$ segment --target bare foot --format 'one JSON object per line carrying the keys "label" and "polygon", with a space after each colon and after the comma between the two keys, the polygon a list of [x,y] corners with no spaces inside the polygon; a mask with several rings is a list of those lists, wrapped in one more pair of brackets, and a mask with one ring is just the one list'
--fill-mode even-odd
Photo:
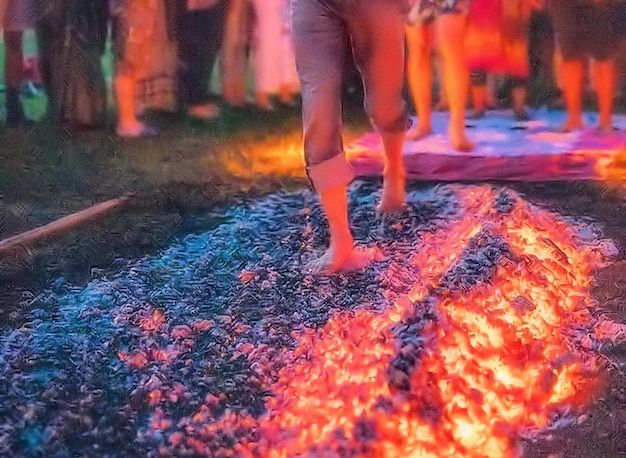
{"label": "bare foot", "polygon": [[381,200],[377,207],[377,213],[381,214],[388,213],[394,213],[402,210],[405,205],[405,176],[403,174],[396,177],[385,176],[384,181]]}
{"label": "bare foot", "polygon": [[116,135],[121,138],[133,138],[148,137],[157,136],[157,131],[153,127],[147,126],[140,122],[130,124],[126,125],[118,125],[116,129]]}
{"label": "bare foot", "polygon": [[556,130],[559,132],[564,133],[568,133],[573,131],[580,130],[583,126],[582,120],[575,120],[567,119],[564,124],[563,124]]}
{"label": "bare foot", "polygon": [[195,118],[206,120],[210,120],[214,119],[218,117],[220,112],[219,108],[216,104],[212,103],[207,103],[205,104],[193,105],[188,108],[188,114]]}
{"label": "bare foot", "polygon": [[422,139],[426,137],[432,133],[432,129],[431,124],[425,125],[418,123],[415,128],[408,131],[405,137],[407,141],[417,141]]}
{"label": "bare foot", "polygon": [[616,128],[610,123],[608,124],[599,124],[597,128],[597,131],[599,135],[604,136],[611,135],[616,132]]}
{"label": "bare foot", "polygon": [[452,145],[454,149],[460,152],[471,152],[474,148],[475,145],[469,140],[464,131],[463,130],[460,134],[456,134],[450,133],[450,140]]}
{"label": "bare foot", "polygon": [[313,274],[327,275],[339,272],[352,272],[364,269],[371,261],[376,259],[379,255],[376,250],[372,248],[356,247],[351,246],[347,249],[341,249],[331,246],[321,257],[313,261],[307,265],[306,270]]}

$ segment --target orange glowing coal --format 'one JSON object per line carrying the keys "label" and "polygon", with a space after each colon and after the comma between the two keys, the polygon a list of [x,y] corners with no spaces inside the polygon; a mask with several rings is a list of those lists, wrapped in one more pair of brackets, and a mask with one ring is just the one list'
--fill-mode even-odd
{"label": "orange glowing coal", "polygon": [[[272,390],[277,397],[267,404],[268,414],[259,421],[257,443],[241,445],[237,451],[245,456],[287,457],[294,456],[366,456],[370,457],[513,456],[520,454],[516,441],[526,429],[547,427],[565,403],[576,404],[590,386],[585,359],[575,352],[570,334],[574,328],[588,326],[590,315],[587,308],[592,304],[589,294],[592,267],[599,261],[597,252],[582,247],[573,228],[550,213],[534,208],[519,199],[510,212],[498,212],[493,208],[497,196],[490,188],[472,188],[459,192],[463,213],[444,231],[422,234],[420,248],[408,261],[415,275],[415,283],[409,294],[396,297],[389,308],[379,315],[369,311],[346,312],[329,320],[324,329],[305,333],[293,355],[295,362],[282,368]],[[446,291],[441,285],[466,256],[471,245],[480,249],[481,236],[500,240],[508,253],[497,260],[489,279],[467,287],[462,293]],[[437,318],[413,336],[422,350],[412,357],[416,367],[406,371],[389,370],[408,345],[397,336],[398,325],[430,307]]]}
{"label": "orange glowing coal", "polygon": [[[154,409],[150,427],[169,438],[158,450],[161,456],[178,456],[182,452],[201,456],[286,457],[505,457],[521,455],[520,436],[548,427],[564,412],[582,408],[592,392],[596,371],[594,355],[584,350],[593,347],[590,287],[592,272],[602,261],[602,254],[571,225],[558,216],[530,205],[510,191],[499,192],[487,186],[456,189],[459,201],[457,215],[437,230],[419,234],[418,248],[406,259],[392,261],[378,280],[383,284],[392,284],[400,276],[413,282],[407,293],[386,292],[384,306],[334,314],[321,329],[298,329],[296,349],[273,354],[281,363],[279,372],[264,373],[277,365],[266,365],[268,345],[239,344],[237,357],[245,354],[260,379],[268,381],[265,414],[259,418],[231,411],[216,413],[221,398],[209,394],[196,412],[174,424],[163,409],[164,402],[188,402],[190,395],[186,388],[144,373],[141,383]],[[170,336],[172,344],[167,347],[141,348],[119,354],[129,368],[140,371],[149,364],[170,365],[175,358],[188,358],[196,334],[210,330],[216,323],[204,320],[171,328],[159,310],[134,322],[146,337],[158,331]],[[626,329],[603,321],[597,330],[602,335],[622,333],[626,340]],[[215,455],[216,438],[228,436],[229,447]],[[245,271],[239,276],[243,285],[251,281],[253,274]],[[234,330],[244,325],[228,320]],[[253,432],[232,438],[241,431]]]}

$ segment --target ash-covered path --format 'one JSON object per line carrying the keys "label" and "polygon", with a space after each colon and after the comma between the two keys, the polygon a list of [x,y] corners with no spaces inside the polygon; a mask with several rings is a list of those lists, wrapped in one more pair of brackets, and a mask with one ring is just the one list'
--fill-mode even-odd
{"label": "ash-covered path", "polygon": [[[587,390],[586,378],[596,373],[593,352],[605,336],[596,332],[590,341],[583,340],[599,321],[587,311],[594,306],[588,292],[593,268],[611,254],[611,242],[599,243],[594,227],[533,208],[507,189],[445,186],[410,192],[407,212],[380,222],[373,215],[379,188],[359,181],[351,191],[351,218],[358,242],[379,248],[384,258],[361,273],[320,278],[306,274],[302,267],[325,247],[324,221],[315,197],[307,191],[275,195],[226,211],[224,222],[214,230],[187,235],[159,253],[102,274],[82,289],[60,281],[24,306],[32,310],[25,325],[0,335],[0,455],[13,456],[265,456],[272,450],[280,456],[385,456],[385,450],[404,450],[407,456],[448,438],[448,447],[432,451],[436,457],[460,451],[513,450],[521,434],[530,428],[546,428],[562,415],[570,383]],[[481,370],[467,369],[467,360],[452,354],[456,348],[485,354],[486,348],[498,348],[519,366],[502,375],[485,360]],[[488,449],[470,448],[467,441],[483,421],[488,424],[497,415],[498,433]],[[500,412],[514,407],[493,404],[487,412],[462,403],[489,404],[488,398],[505,395],[517,400],[524,415],[510,418]],[[530,323],[536,314],[548,325],[516,334],[513,320]],[[440,382],[444,378],[466,398],[452,400]],[[516,387],[519,368],[533,379],[528,388]],[[523,279],[526,290],[510,290],[508,276]],[[497,394],[470,384],[492,380]],[[499,347],[492,341],[512,332]],[[536,403],[552,406],[539,415]],[[448,314],[446,310],[468,311],[471,315]],[[472,413],[458,421],[459,409]],[[545,298],[553,317],[541,308]],[[479,329],[496,329],[482,336]]]}

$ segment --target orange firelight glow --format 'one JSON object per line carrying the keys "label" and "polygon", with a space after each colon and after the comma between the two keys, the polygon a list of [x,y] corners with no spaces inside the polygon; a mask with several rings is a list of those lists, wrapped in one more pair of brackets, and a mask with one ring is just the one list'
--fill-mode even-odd
{"label": "orange firelight glow", "polygon": [[[245,355],[261,381],[266,380],[265,414],[258,418],[228,410],[216,419],[212,413],[219,400],[211,394],[192,416],[174,425],[157,406],[150,421],[152,429],[169,432],[169,444],[158,453],[170,457],[178,447],[202,456],[213,456],[210,441],[223,431],[249,430],[255,433],[236,442],[222,456],[284,458],[297,456],[316,457],[508,457],[521,455],[520,437],[528,431],[549,427],[561,412],[583,407],[595,387],[595,358],[581,349],[580,341],[592,326],[590,287],[593,271],[603,260],[601,254],[581,238],[574,227],[552,213],[532,206],[513,193],[507,194],[514,203],[503,210],[495,204],[503,196],[489,186],[456,188],[459,211],[437,230],[419,233],[418,249],[396,266],[380,273],[380,284],[392,284],[399,268],[413,281],[407,293],[387,292],[388,305],[381,309],[359,309],[334,313],[320,329],[301,328],[297,330],[298,346],[271,355],[283,364],[278,372],[267,373],[269,365],[261,364],[268,346],[248,343],[236,347],[240,355]],[[137,320],[136,325],[145,335],[160,329],[175,340],[171,347],[119,353],[129,368],[140,370],[150,363],[165,364],[176,358],[186,358],[196,335],[211,329],[215,323],[206,320],[170,329],[162,312],[158,311]],[[447,280],[466,261],[472,248],[491,247],[494,240],[500,245],[477,282],[448,288]],[[153,405],[187,399],[184,386],[171,386],[146,374],[142,383]],[[255,274],[242,270],[239,279],[245,285]],[[399,370],[395,365],[401,356],[412,363]]]}
{"label": "orange firelight glow", "polygon": [[279,142],[273,141],[257,142],[246,151],[241,151],[237,154],[230,154],[223,158],[223,163],[227,171],[238,178],[247,179],[256,179],[261,176],[291,177],[304,178],[305,163],[300,138],[286,138]]}
{"label": "orange firelight glow", "polygon": [[[581,374],[582,359],[566,357],[572,350],[565,331],[588,320],[590,274],[596,254],[579,247],[573,229],[549,213],[519,202],[510,215],[499,215],[493,208],[495,194],[482,189],[459,192],[466,217],[452,223],[447,231],[423,234],[421,248],[409,261],[419,274],[409,295],[397,297],[389,309],[379,315],[364,310],[333,317],[321,331],[310,331],[295,352],[300,359],[280,371],[278,381],[272,388],[277,400],[269,406],[270,413],[259,425],[260,442],[252,447],[242,447],[242,454],[273,457],[316,456],[316,446],[336,453],[323,456],[342,456],[342,444],[349,443],[363,422],[372,425],[372,439],[355,456],[389,457],[484,456],[502,457],[518,455],[515,440],[526,427],[542,428],[549,424],[555,410],[589,383]],[[515,261],[507,258],[500,262],[491,281],[471,288],[464,294],[439,296],[436,311],[439,325],[425,330],[425,354],[412,374],[408,391],[399,391],[390,386],[389,367],[399,351],[392,326],[415,312],[432,287],[455,265],[468,241],[483,229],[502,236],[508,242]],[[375,408],[380,399],[392,400],[393,408],[385,410]]]}

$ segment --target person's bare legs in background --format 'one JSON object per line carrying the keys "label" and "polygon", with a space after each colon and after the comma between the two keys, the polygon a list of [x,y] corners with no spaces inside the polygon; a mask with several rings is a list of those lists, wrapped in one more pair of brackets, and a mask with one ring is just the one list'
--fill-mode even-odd
{"label": "person's bare legs in background", "polygon": [[450,141],[453,147],[459,151],[471,151],[474,147],[473,143],[469,140],[466,134],[465,117],[469,86],[469,73],[465,58],[464,43],[467,20],[466,14],[441,14],[435,22],[436,33],[444,63],[444,85],[449,103],[450,119],[449,129]]}
{"label": "person's bare legs in background", "polygon": [[[433,28],[432,24],[418,24],[405,26],[407,49],[407,67],[406,71],[410,92],[417,112],[417,125],[410,130],[406,136],[407,140],[416,141],[432,133],[432,74],[431,55],[432,47],[431,43]],[[438,74],[440,79],[439,86],[443,85],[443,71]],[[445,87],[442,93],[447,94]],[[439,67],[443,69],[443,64]]]}
{"label": "person's bare legs in background", "polygon": [[449,133],[451,146],[458,151],[471,151],[474,146],[465,133],[465,114],[469,89],[469,73],[465,56],[465,38],[467,26],[467,14],[468,2],[464,0],[453,2],[444,2],[440,0],[418,0],[409,13],[405,30],[409,52],[407,72],[412,95],[418,116],[418,126],[407,135],[407,140],[417,140],[431,133],[432,101],[432,66],[430,60],[432,49],[432,40],[430,34],[433,27],[439,51],[443,63],[442,82],[450,112]]}
{"label": "person's bare legs in background", "polygon": [[228,4],[223,41],[219,60],[220,64],[220,73],[222,88],[222,96],[226,104],[233,106],[243,106],[249,102],[246,90],[246,77],[248,66],[249,23],[251,3],[246,0],[230,0]]}
{"label": "person's bare legs in background", "polygon": [[595,59],[593,64],[594,68],[594,74],[596,91],[598,103],[599,113],[598,128],[601,134],[609,134],[613,132],[612,115],[614,98],[616,83],[616,78],[615,63],[614,59],[608,59],[603,61]]}
{"label": "person's bare legs in background", "polygon": [[562,60],[559,73],[559,83],[564,95],[567,111],[567,118],[559,130],[566,132],[583,128],[583,108],[582,104],[585,69],[585,63],[593,59],[592,67],[594,82],[593,86],[597,95],[599,110],[599,119],[598,126],[599,132],[605,134],[613,131],[612,120],[612,112],[615,87],[615,60],[616,44],[619,38],[616,20],[620,5],[618,1],[606,0],[601,2],[589,3],[583,0],[547,0],[547,10],[552,19]]}

